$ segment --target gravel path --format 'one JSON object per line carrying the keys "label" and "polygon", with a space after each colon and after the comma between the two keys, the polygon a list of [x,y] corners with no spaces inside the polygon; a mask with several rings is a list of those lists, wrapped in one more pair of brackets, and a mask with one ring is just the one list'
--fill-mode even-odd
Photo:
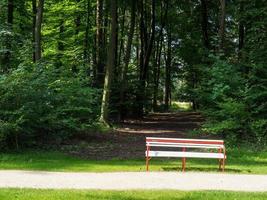
{"label": "gravel path", "polygon": [[103,189],[117,190],[140,189],[166,189],[189,190],[220,190],[243,191],[267,191],[267,175],[244,175],[215,173],[196,173],[188,172],[184,173],[180,172],[129,172],[107,173],[76,173],[54,172],[30,171],[24,171],[2,170],[0,173],[0,188],[14,187],[21,188],[38,188],[61,189]]}

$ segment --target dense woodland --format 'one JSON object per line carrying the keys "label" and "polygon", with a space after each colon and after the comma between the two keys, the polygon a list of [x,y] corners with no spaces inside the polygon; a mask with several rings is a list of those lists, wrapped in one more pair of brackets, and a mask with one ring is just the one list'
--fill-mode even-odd
{"label": "dense woodland", "polygon": [[233,141],[240,139],[263,144],[267,143],[267,0],[107,0],[0,0],[0,148],[18,148],[37,145],[51,140],[60,142],[76,133],[85,133],[127,118],[140,118],[152,111],[169,111],[172,101],[183,101],[192,102],[192,109],[201,111],[206,120],[200,131],[213,134]]}

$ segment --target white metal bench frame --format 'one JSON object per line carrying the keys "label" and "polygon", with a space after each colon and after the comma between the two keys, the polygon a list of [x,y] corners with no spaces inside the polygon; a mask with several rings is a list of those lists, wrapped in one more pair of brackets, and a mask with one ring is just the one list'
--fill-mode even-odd
{"label": "white metal bench frame", "polygon": [[[149,162],[152,157],[178,157],[182,158],[182,169],[184,173],[186,164],[186,158],[213,158],[219,160],[219,170],[224,171],[225,167],[226,151],[223,140],[214,140],[194,139],[170,138],[150,137],[146,137],[146,153],[145,151],[146,159],[146,170],[149,171]],[[151,147],[172,147],[181,148],[181,151],[176,150],[174,151],[151,151]],[[214,149],[218,152],[204,152],[190,151],[186,151],[187,148],[192,149]]]}

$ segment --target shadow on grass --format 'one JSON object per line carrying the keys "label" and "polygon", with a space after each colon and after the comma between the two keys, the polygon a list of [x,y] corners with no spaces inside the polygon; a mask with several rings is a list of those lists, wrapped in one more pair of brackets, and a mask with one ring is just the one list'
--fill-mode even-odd
{"label": "shadow on grass", "polygon": [[[221,170],[218,170],[220,169],[213,167],[215,168],[207,167],[190,167],[186,168],[186,171],[189,172],[212,172],[210,171],[215,172],[221,172]],[[182,171],[182,168],[180,167],[162,167],[163,171]],[[227,168],[226,167],[225,172],[229,172],[236,173],[244,172],[244,170],[235,169],[231,168]]]}

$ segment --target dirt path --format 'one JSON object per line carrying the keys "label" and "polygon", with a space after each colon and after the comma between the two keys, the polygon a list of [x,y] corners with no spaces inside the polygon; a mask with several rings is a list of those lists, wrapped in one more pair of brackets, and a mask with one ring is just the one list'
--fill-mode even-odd
{"label": "dirt path", "polygon": [[243,191],[260,192],[267,191],[267,175],[247,175],[225,174],[221,173],[216,174],[206,173],[195,173],[163,172],[132,172],[110,173],[70,173],[27,171],[0,171],[0,188],[16,187],[21,188],[71,189],[106,189],[111,190],[150,189],[165,189],[188,190],[220,190]]}
{"label": "dirt path", "polygon": [[183,138],[188,137],[188,131],[198,128],[203,121],[202,117],[199,113],[195,112],[180,112],[176,113],[156,113],[148,115],[144,119],[140,120],[125,120],[123,123],[119,124],[119,128],[116,128],[114,133],[102,134],[97,134],[92,137],[88,137],[88,144],[85,143],[86,139],[82,138],[82,147],[78,149],[70,150],[70,154],[88,159],[111,159],[116,158],[123,159],[127,159],[144,158],[145,144],[145,137],[149,136],[164,137],[179,137]]}

